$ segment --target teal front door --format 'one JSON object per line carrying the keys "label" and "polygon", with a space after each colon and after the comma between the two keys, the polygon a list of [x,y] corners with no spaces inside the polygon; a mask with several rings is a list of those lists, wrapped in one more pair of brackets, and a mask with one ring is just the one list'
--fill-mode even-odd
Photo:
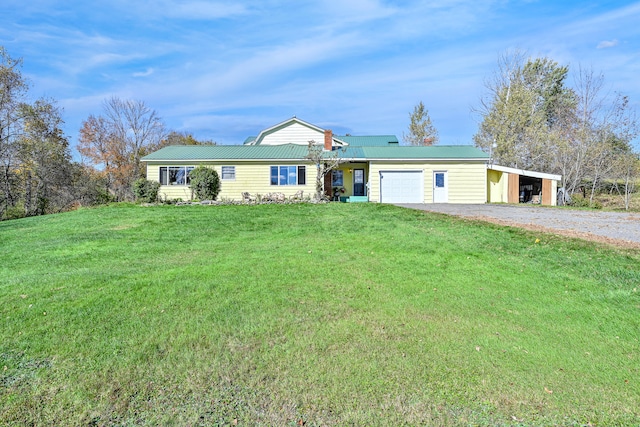
{"label": "teal front door", "polygon": [[365,196],[365,176],[364,169],[354,169],[353,182],[353,196]]}

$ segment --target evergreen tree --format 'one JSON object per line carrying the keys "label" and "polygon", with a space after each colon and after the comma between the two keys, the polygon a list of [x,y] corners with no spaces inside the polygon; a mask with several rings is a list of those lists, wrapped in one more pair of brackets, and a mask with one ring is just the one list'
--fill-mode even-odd
{"label": "evergreen tree", "polygon": [[429,146],[437,143],[439,139],[438,132],[432,123],[428,110],[425,107],[421,100],[418,105],[415,106],[413,111],[410,115],[409,133],[403,135],[404,141],[409,144],[418,146],[422,145]]}

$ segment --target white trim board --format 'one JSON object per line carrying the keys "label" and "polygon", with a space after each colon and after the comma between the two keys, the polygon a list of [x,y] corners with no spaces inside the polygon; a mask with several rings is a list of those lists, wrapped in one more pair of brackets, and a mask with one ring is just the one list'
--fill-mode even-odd
{"label": "white trim board", "polygon": [[520,169],[495,165],[491,165],[487,164],[487,169],[492,170],[509,173],[538,178],[544,179],[548,179],[558,181],[562,181],[562,176],[560,175],[551,174]]}

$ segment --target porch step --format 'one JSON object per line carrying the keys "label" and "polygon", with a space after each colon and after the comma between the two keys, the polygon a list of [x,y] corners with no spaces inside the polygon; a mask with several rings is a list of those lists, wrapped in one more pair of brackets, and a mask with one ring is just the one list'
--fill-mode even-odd
{"label": "porch step", "polygon": [[368,202],[368,196],[351,196],[347,197],[340,197],[340,201],[343,202],[351,203],[364,202]]}

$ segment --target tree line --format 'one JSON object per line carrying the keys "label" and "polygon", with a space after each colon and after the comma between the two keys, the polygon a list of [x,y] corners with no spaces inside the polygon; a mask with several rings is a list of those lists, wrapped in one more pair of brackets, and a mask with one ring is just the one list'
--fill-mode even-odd
{"label": "tree line", "polygon": [[592,202],[595,194],[607,183],[614,183],[623,196],[627,208],[640,171],[638,155],[632,144],[639,134],[640,128],[636,113],[626,95],[608,90],[603,75],[588,68],[578,67],[573,74],[573,85],[568,85],[569,69],[548,58],[526,58],[523,53],[506,53],[501,57],[493,77],[486,82],[487,92],[476,111],[481,117],[479,129],[474,138],[475,145],[491,153],[495,162],[505,166],[542,171],[562,175],[564,187],[569,195],[580,191]]}
{"label": "tree line", "polygon": [[75,202],[82,203],[88,198],[96,198],[85,185],[85,172],[81,166],[72,162],[68,141],[61,129],[63,122],[60,109],[53,100],[43,98],[30,102],[27,97],[28,85],[21,73],[22,60],[13,60],[4,48],[0,47],[0,218],[4,219],[55,212],[67,209]]}
{"label": "tree line", "polygon": [[[640,124],[628,96],[608,90],[603,75],[587,68],[579,67],[573,73],[573,85],[569,84],[569,67],[547,58],[528,58],[523,52],[507,52],[499,58],[496,71],[485,83],[486,92],[473,112],[479,117],[479,128],[473,138],[475,145],[490,154],[492,162],[504,166],[562,175],[562,183],[566,194],[581,193],[592,205],[595,194],[605,186],[621,195],[627,210],[640,174],[640,158],[632,144],[640,132]],[[438,133],[421,101],[409,116],[409,134],[404,136],[405,142],[414,145],[430,145],[438,140]]]}
{"label": "tree line", "polygon": [[143,102],[113,97],[104,101],[102,114],[89,116],[82,124],[77,148],[82,160],[73,161],[68,135],[64,135],[62,112],[55,100],[46,98],[30,99],[28,82],[21,73],[22,60],[12,58],[4,48],[0,45],[0,220],[60,212],[79,206],[88,206],[117,201],[134,200],[133,183],[146,174],[140,160],[143,156],[164,146],[177,145],[216,144],[212,141],[198,141],[191,134],[167,130],[158,113]]}

